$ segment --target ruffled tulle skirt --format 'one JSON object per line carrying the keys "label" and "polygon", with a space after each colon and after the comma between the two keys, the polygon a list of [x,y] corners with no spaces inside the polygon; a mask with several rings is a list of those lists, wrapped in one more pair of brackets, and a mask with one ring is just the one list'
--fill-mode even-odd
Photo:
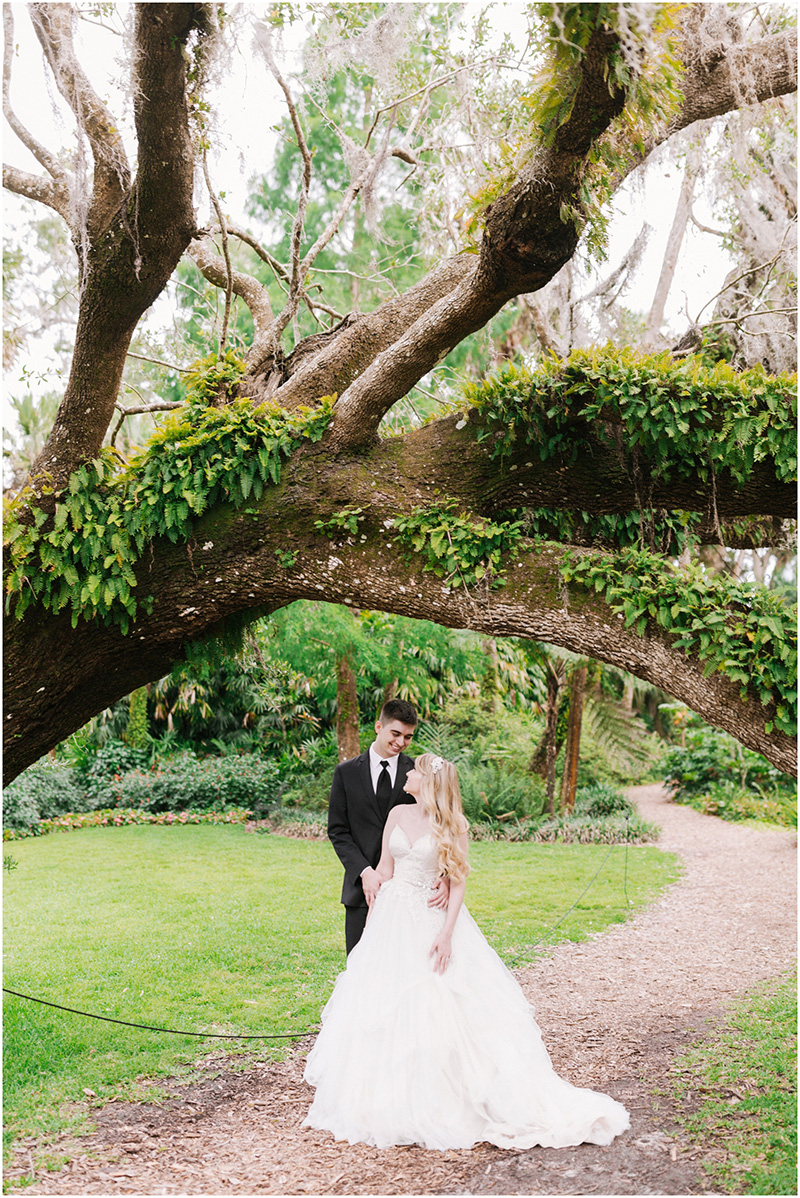
{"label": "ruffled tulle skirt", "polygon": [[453,934],[451,964],[443,976],[434,972],[429,950],[444,921],[444,913],[426,906],[430,891],[393,879],[382,887],[361,941],[351,953],[322,1014],[322,1028],[306,1063],[305,1078],[317,1090],[305,1124],[332,1132],[336,1139],[384,1147],[415,1143],[431,1149],[468,1148],[482,1141],[509,1148],[564,1147],[586,1142],[607,1144],[630,1125],[627,1110],[609,1096],[570,1085],[554,1072],[529,1003],[466,909],[461,910]]}

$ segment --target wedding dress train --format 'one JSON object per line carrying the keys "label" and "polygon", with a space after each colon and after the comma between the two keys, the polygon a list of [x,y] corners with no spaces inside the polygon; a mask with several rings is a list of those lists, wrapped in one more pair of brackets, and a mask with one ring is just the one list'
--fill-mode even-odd
{"label": "wedding dress train", "polygon": [[430,1149],[468,1148],[483,1140],[507,1148],[564,1147],[587,1142],[605,1145],[629,1126],[628,1111],[610,1096],[570,1085],[554,1072],[531,1008],[519,986],[463,906],[453,929],[451,963],[443,975],[435,973],[429,951],[444,922],[444,912],[426,905],[438,876],[438,854],[430,832],[412,843],[398,824],[388,841],[395,863],[393,878],[381,887],[361,940],[351,953],[322,1014],[322,1028],[306,1063],[305,1078],[317,1090],[305,1124],[332,1132],[336,1139],[384,1147],[415,1143]]}

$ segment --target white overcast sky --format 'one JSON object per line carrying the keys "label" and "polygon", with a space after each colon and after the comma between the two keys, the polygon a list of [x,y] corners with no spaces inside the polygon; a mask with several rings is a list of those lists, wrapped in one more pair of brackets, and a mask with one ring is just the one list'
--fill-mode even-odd
{"label": "white overcast sky", "polygon": [[[244,223],[244,208],[250,176],[266,168],[274,135],[269,130],[283,115],[279,91],[260,58],[252,53],[249,32],[234,50],[230,68],[214,102],[218,119],[211,168],[215,185],[225,191],[225,210]],[[643,187],[627,185],[615,197],[609,249],[609,261],[601,270],[604,275],[619,261],[646,220],[654,229],[634,282],[624,299],[630,308],[646,311],[651,303],[681,182],[680,166],[648,170]],[[19,118],[46,147],[54,151],[72,145],[73,120],[51,83],[44,85],[43,58],[23,4],[14,4],[16,52],[11,87],[12,104]],[[720,251],[719,240],[689,227],[666,311],[667,324],[679,332],[687,326],[686,308],[692,317],[718,292],[731,263]],[[121,101],[116,81],[126,74],[119,61],[123,39],[81,20],[78,37],[78,53],[97,90],[117,116],[124,111],[123,126],[132,126],[130,97]],[[4,123],[4,162],[38,173],[42,170]],[[496,4],[493,19],[498,32],[508,29],[519,45],[521,4]],[[4,219],[8,232],[22,227],[26,207],[17,197],[4,193]],[[699,196],[695,208],[699,221],[713,225],[713,216]],[[198,188],[199,220],[207,219],[204,195]],[[6,384],[13,390],[18,378],[18,364]],[[245,7],[257,15],[264,6],[253,4]]]}

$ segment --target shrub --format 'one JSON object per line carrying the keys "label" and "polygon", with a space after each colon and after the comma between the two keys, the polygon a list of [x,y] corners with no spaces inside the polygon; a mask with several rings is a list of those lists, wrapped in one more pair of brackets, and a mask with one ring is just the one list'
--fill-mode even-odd
{"label": "shrub", "polygon": [[249,810],[241,808],[230,808],[223,812],[213,811],[152,812],[122,808],[114,808],[78,813],[71,813],[47,820],[42,820],[36,829],[4,829],[3,841],[22,839],[32,835],[40,835],[55,831],[69,831],[82,828],[156,824],[160,825],[211,824],[222,824],[245,823],[253,815]]}
{"label": "shrub", "polygon": [[765,797],[728,779],[712,784],[704,794],[690,796],[685,802],[705,814],[716,815],[731,821],[755,819],[791,827],[797,827],[797,803],[776,797]]}
{"label": "shrub", "polygon": [[614,815],[635,816],[635,810],[633,806],[623,793],[616,787],[608,783],[596,782],[577,791],[574,808],[574,814],[594,818]]}
{"label": "shrub", "polygon": [[631,818],[615,815],[597,818],[583,817],[574,815],[556,817],[539,824],[534,830],[531,838],[537,842],[590,843],[626,843],[637,844],[657,841],[660,831],[658,825],[646,822],[634,814]]}
{"label": "shrub", "polygon": [[85,795],[77,783],[73,772],[68,766],[45,759],[31,766],[6,787],[3,796],[3,822],[6,827],[17,829],[24,828],[35,828],[41,819],[49,819],[72,810],[80,810],[85,804]]}
{"label": "shrub", "polygon": [[[325,773],[315,776],[310,774],[297,776],[290,781],[289,788],[284,791],[281,797],[283,808],[296,809],[308,812],[323,812],[327,810],[332,774],[332,768],[330,773]],[[264,818],[260,813],[255,818]]]}
{"label": "shrub", "polygon": [[744,748],[727,733],[703,725],[688,730],[685,746],[672,746],[663,757],[664,781],[678,802],[691,795],[706,792],[710,785],[718,781],[730,780],[745,788],[754,788],[766,796],[771,792],[779,792],[792,799],[795,794],[794,779],[778,770],[759,754]]}
{"label": "shrub", "polygon": [[85,771],[86,798],[83,806],[74,810],[95,809],[103,807],[107,802],[109,786],[115,778],[135,769],[144,767],[149,758],[146,750],[133,748],[119,740],[110,740],[96,751]]}
{"label": "shrub", "polygon": [[796,827],[797,815],[796,783],[794,779],[778,770],[759,754],[744,748],[730,736],[702,724],[689,730],[686,746],[674,746],[664,755],[665,783],[675,801],[690,805],[706,814],[713,814],[729,820],[754,818]]}
{"label": "shrub", "polygon": [[465,815],[470,822],[503,822],[514,818],[522,820],[541,815],[544,805],[545,790],[543,781],[536,776],[509,773],[493,763],[471,767],[463,764],[459,769],[459,779]]}
{"label": "shrub", "polygon": [[182,811],[191,808],[200,810],[219,809],[229,806],[246,806],[254,811],[277,801],[280,791],[280,780],[277,768],[273,763],[253,754],[200,759],[187,752],[154,763],[149,769],[133,769],[106,780],[102,805],[143,809],[155,812]]}

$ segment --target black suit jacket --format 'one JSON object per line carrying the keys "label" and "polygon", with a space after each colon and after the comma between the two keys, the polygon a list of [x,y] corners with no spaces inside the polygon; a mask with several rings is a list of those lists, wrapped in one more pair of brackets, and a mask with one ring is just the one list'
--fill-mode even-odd
{"label": "black suit jacket", "polygon": [[[329,804],[328,821],[328,836],[345,869],[341,901],[346,907],[358,907],[366,905],[360,875],[369,866],[375,869],[380,859],[382,838],[385,822],[372,786],[368,751],[338,765],[334,772]],[[401,753],[389,808],[416,801],[402,789],[405,778],[414,765],[413,759]]]}

